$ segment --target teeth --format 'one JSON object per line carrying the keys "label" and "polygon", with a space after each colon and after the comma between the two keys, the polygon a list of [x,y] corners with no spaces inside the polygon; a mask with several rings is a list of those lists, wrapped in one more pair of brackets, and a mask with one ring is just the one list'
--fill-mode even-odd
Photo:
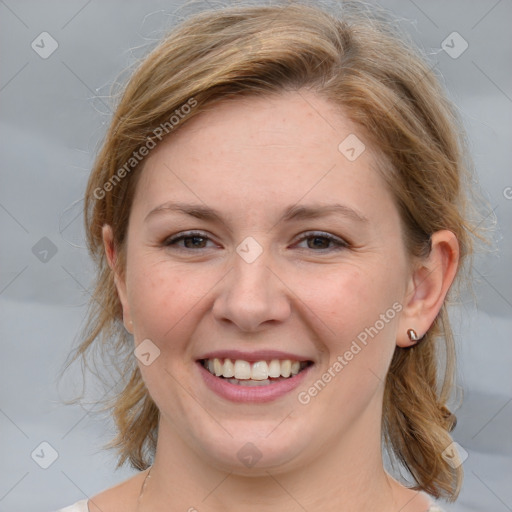
{"label": "teeth", "polygon": [[249,387],[264,386],[271,384],[269,379],[258,381],[249,379],[247,380],[227,379],[229,380],[227,381],[233,384],[236,384]]}
{"label": "teeth", "polygon": [[234,377],[235,375],[235,370],[233,362],[229,359],[225,359],[223,367],[223,371],[222,375],[227,378]]}
{"label": "teeth", "polygon": [[269,365],[269,377],[276,378],[280,377],[281,375],[281,365],[279,361],[280,360],[272,360]]}
{"label": "teeth", "polygon": [[284,377],[289,377],[291,373],[291,361],[289,360],[285,360],[281,362],[281,376]]}
{"label": "teeth", "polygon": [[[270,383],[270,379],[286,378],[298,374],[300,370],[306,367],[308,363],[299,361],[283,360],[259,361],[252,363],[242,360],[233,361],[229,359],[222,360],[215,358],[206,360],[203,363],[210,373],[219,377],[223,377],[234,383],[245,385],[266,385]],[[245,381],[243,383],[238,381]]]}
{"label": "teeth", "polygon": [[[251,379],[251,366],[249,362],[241,360],[236,360],[234,366],[234,375],[236,379]],[[219,361],[219,365],[220,364],[219,360],[215,358],[214,361]]]}
{"label": "teeth", "polygon": [[216,376],[221,376],[223,373],[223,366],[220,361],[219,359],[215,358],[213,362],[214,372]]}
{"label": "teeth", "polygon": [[268,364],[264,361],[261,361],[253,363],[251,370],[251,379],[259,381],[268,379]]}

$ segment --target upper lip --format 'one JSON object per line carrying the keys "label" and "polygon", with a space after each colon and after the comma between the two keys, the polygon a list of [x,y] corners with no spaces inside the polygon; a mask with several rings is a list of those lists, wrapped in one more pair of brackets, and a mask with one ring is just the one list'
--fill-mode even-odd
{"label": "upper lip", "polygon": [[221,359],[242,360],[250,362],[265,361],[270,361],[275,359],[282,360],[309,361],[313,359],[299,355],[287,352],[272,350],[261,350],[250,352],[245,352],[237,350],[226,350],[211,351],[198,358],[198,360],[209,359],[215,359],[213,358]]}

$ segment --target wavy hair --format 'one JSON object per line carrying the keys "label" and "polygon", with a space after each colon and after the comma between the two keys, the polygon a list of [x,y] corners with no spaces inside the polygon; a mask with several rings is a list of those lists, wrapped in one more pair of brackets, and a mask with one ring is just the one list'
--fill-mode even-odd
{"label": "wavy hair", "polygon": [[[460,264],[455,281],[468,280],[465,262],[471,254],[477,229],[470,208],[472,166],[461,120],[424,54],[401,31],[396,21],[383,11],[358,2],[343,3],[340,13],[304,2],[282,3],[255,6],[244,5],[196,13],[178,24],[137,66],[119,97],[111,123],[94,164],[85,193],[84,217],[88,248],[97,268],[96,280],[85,329],[68,365],[81,358],[83,368],[88,367],[87,356],[95,347],[101,351],[103,364],[109,357],[119,370],[120,380],[106,406],[114,418],[118,434],[107,446],[118,450],[118,468],[127,461],[140,471],[149,467],[156,448],[159,412],[146,389],[133,353],[133,338],[123,329],[121,306],[103,248],[102,225],[112,225],[121,275],[125,266],[125,238],[133,196],[144,162],[142,147],[161,141],[163,130],[170,136],[197,115],[229,97],[276,94],[289,90],[310,89],[341,108],[381,157],[379,165],[393,195],[402,220],[406,246],[411,259],[428,253],[432,233],[446,228],[456,235],[460,248]],[[450,467],[441,454],[452,441],[450,432],[457,423],[447,404],[452,395],[455,371],[455,344],[445,303],[422,342],[410,348],[396,347],[385,385],[382,427],[384,444],[414,480],[414,488],[453,501],[460,491],[463,469]]]}

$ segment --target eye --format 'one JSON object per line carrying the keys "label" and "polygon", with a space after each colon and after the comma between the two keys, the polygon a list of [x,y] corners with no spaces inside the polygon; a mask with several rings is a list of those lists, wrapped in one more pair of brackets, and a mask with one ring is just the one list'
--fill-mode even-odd
{"label": "eye", "polygon": [[[349,244],[344,240],[324,232],[309,232],[300,238],[299,242],[307,241],[307,245],[306,249],[312,249],[316,252],[341,250],[349,247]],[[175,235],[168,238],[163,242],[164,246],[169,247],[173,246],[179,249],[208,249],[207,245],[208,241],[212,241],[210,237],[204,233],[196,231],[192,231]]]}
{"label": "eye", "polygon": [[[201,249],[208,248],[204,245],[208,242],[206,241],[212,241],[209,237],[203,233],[199,232],[188,232],[180,234],[167,238],[163,243],[164,246],[175,246],[181,249]],[[179,245],[177,244],[183,240],[184,245]]]}
{"label": "eye", "polygon": [[[349,247],[349,245],[345,240],[323,232],[311,232],[306,234],[300,238],[299,242],[304,241],[308,241],[307,244],[309,249],[318,249],[314,252],[339,250],[344,249]],[[328,247],[329,244],[334,244],[334,247]],[[312,243],[308,243],[311,239]]]}

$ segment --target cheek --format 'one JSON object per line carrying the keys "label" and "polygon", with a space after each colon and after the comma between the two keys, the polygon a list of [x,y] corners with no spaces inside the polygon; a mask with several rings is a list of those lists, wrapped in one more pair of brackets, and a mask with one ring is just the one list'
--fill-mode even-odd
{"label": "cheek", "polygon": [[127,277],[128,295],[132,317],[135,328],[135,341],[139,342],[146,338],[153,340],[161,347],[165,342],[166,350],[175,351],[185,343],[193,325],[197,324],[194,320],[208,302],[208,297],[218,280],[216,273],[204,267],[186,268],[186,265],[178,265],[171,262],[162,255],[141,252],[132,258]]}
{"label": "cheek", "polygon": [[320,338],[326,352],[326,359],[322,365],[323,376],[336,382],[325,396],[326,402],[338,404],[345,413],[350,406],[356,409],[371,398],[384,381],[396,344],[396,334],[399,316],[401,310],[399,278],[397,270],[384,272],[381,261],[374,264],[349,265],[341,266],[335,271],[330,271],[320,279],[303,278],[301,289],[309,290],[304,301],[314,313],[312,317],[314,324],[312,330],[317,333],[326,333]]}
{"label": "cheek", "polygon": [[136,255],[131,261],[128,271],[127,281],[128,299],[137,335],[151,338],[160,339],[172,328],[191,306],[192,294],[183,293],[187,287],[185,280],[177,272],[173,272],[163,264],[142,255]]}
{"label": "cheek", "polygon": [[384,272],[381,266],[382,260],[377,264],[367,261],[334,266],[330,266],[320,273],[317,268],[312,273],[304,272],[298,272],[292,287],[299,297],[310,309],[319,321],[323,322],[330,332],[336,339],[346,341],[356,336],[364,328],[374,324],[378,319],[390,309],[400,296],[399,292],[400,288],[396,273],[388,270]]}
{"label": "cheek", "polygon": [[354,266],[332,273],[324,286],[317,286],[314,293],[310,294],[309,299],[319,319],[318,323],[327,325],[330,333],[321,340],[327,349],[328,359],[322,367],[323,377],[335,383],[324,396],[324,403],[337,405],[341,415],[359,411],[382,388],[396,344],[396,335],[399,316],[403,307],[401,303],[399,276],[396,272],[382,272],[381,265],[365,265],[360,267]]}

